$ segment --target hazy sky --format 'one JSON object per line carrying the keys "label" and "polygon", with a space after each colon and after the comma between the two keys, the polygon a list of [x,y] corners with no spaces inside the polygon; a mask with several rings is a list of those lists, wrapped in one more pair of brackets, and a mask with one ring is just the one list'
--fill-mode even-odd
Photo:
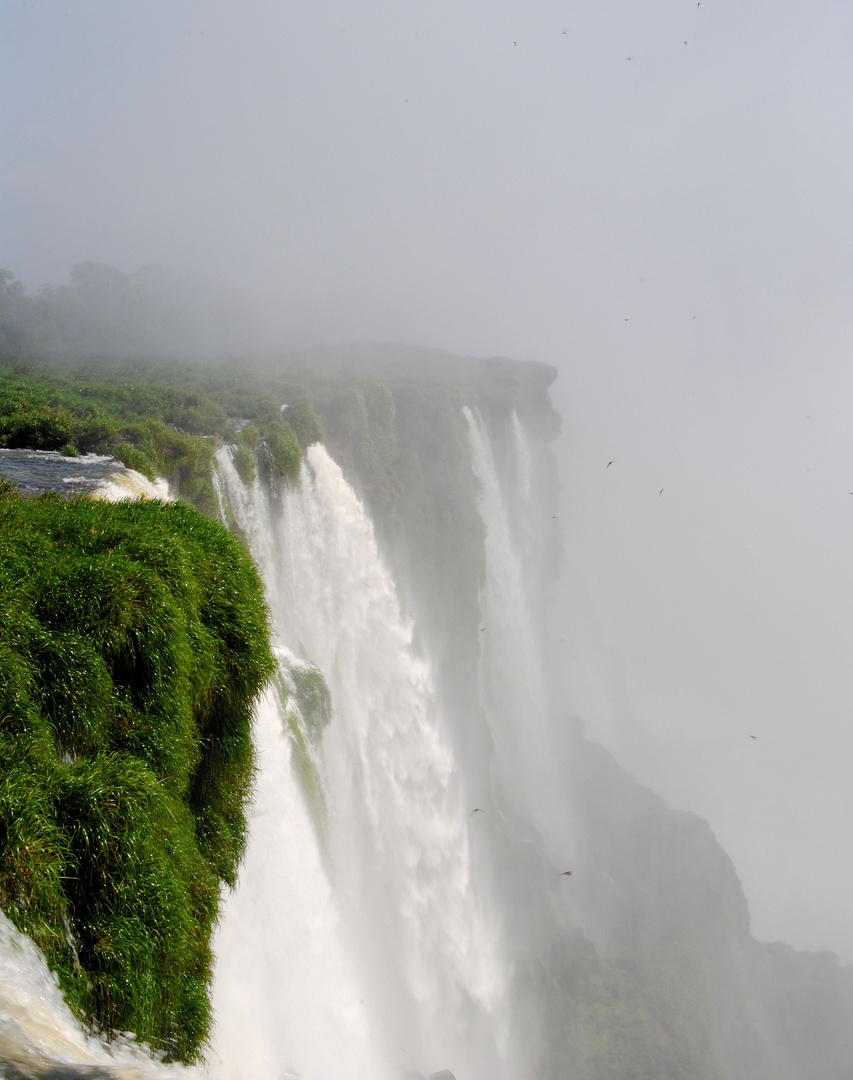
{"label": "hazy sky", "polygon": [[200,0],[2,0],[0,18],[0,262],[31,286],[65,280],[72,263],[92,259],[132,270],[148,263],[213,272],[268,302],[292,340],[384,339],[551,361],[562,371],[555,395],[567,421],[561,447],[564,472],[566,700],[625,763],[672,801],[705,814],[734,859],[751,901],[757,934],[853,954],[853,439],[850,416],[853,399],[853,8],[840,0],[612,0],[548,2],[287,2]]}

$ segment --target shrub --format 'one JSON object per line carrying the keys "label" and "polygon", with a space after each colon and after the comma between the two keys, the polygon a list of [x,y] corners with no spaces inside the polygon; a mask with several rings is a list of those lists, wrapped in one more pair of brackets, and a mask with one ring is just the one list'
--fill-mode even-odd
{"label": "shrub", "polygon": [[296,435],[289,425],[279,420],[274,420],[264,428],[263,438],[271,470],[276,477],[291,482],[297,482],[302,458],[302,450]]}

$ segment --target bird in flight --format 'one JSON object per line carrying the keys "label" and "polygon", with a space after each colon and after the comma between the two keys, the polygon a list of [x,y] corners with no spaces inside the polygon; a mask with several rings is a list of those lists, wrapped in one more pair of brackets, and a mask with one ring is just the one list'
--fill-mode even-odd
{"label": "bird in flight", "polygon": [[572,876],[573,872],[569,870],[566,871],[561,873],[559,876]]}
{"label": "bird in flight", "polygon": [[474,808],[469,816],[473,816],[474,814],[478,812],[482,813],[485,811],[480,808]]}
{"label": "bird in flight", "polygon": [[615,464],[615,459],[608,461],[607,466],[606,464],[605,468],[609,468],[614,462]]}

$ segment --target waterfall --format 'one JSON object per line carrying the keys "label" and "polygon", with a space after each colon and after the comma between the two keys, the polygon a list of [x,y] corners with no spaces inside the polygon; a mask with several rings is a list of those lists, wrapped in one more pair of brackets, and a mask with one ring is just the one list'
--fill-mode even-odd
{"label": "waterfall", "polygon": [[485,528],[486,575],[481,597],[482,620],[479,682],[481,700],[494,742],[496,772],[510,809],[523,820],[532,824],[556,863],[572,857],[572,830],[559,773],[555,771],[551,746],[551,707],[545,672],[539,622],[541,561],[543,557],[537,530],[532,454],[524,427],[514,410],[509,416],[504,467],[499,468],[492,439],[480,411],[466,407],[474,471],[479,484],[478,505]]}
{"label": "waterfall", "polygon": [[[275,481],[259,443],[257,468],[228,446],[217,451],[214,487],[222,519],[250,548],[264,580],[278,669],[258,704],[255,727],[258,773],[249,818],[249,842],[235,891],[224,890],[215,938],[214,1025],[205,1061],[196,1070],[165,1064],[124,1032],[101,1041],[72,1015],[40,951],[0,912],[0,1080],[446,1080],[514,1080],[534,1076],[688,1075],[831,1080],[853,1074],[848,1039],[853,1006],[853,982],[830,954],[799,954],[780,943],[764,946],[749,936],[747,906],[733,868],[703,821],[669,809],[584,735],[581,722],[558,718],[546,667],[546,605],[559,547],[554,474],[541,415],[521,398],[518,414],[486,395],[438,428],[413,425],[397,457],[391,438],[360,457],[343,436],[340,460],[353,462],[347,478],[322,444],[309,447],[296,482]],[[431,489],[419,467],[448,452]],[[66,486],[69,464],[56,454],[48,462]],[[387,513],[374,531],[368,505]],[[363,503],[349,480],[371,493]]]}
{"label": "waterfall", "polygon": [[[509,501],[500,481],[491,442],[480,413],[465,408],[464,412],[469,425],[474,471],[479,483],[479,510],[485,526],[486,576],[481,598],[482,619],[481,634],[480,695],[490,726],[496,750],[498,771],[504,788],[522,808],[527,808],[535,787],[536,767],[542,757],[540,743],[546,709],[545,687],[535,648],[535,639],[526,597],[523,570],[513,535]],[[522,470],[522,495],[530,493],[524,491]]]}
{"label": "waterfall", "polygon": [[[452,1063],[473,1079],[500,1076],[505,1049],[507,965],[489,901],[472,877],[466,792],[426,657],[414,649],[412,627],[401,610],[396,587],[379,554],[373,528],[359,500],[326,450],[319,444],[309,449],[299,485],[273,496],[257,479],[248,487],[241,481],[227,448],[218,454],[220,495],[224,507],[247,536],[265,578],[285,672],[292,671],[295,656],[316,665],[329,687],[333,713],[312,759],[322,800],[307,800],[292,761],[298,741],[279,701],[267,698],[258,725],[263,772],[249,851],[237,894],[227,902],[217,949],[220,956],[216,1000],[220,1024],[215,1046],[224,1076],[278,1076],[283,1063],[305,1077],[328,1075],[340,1080],[416,1068],[431,1071]],[[273,1041],[268,1072],[259,1061],[241,1073],[239,1059],[246,1042],[262,1047]],[[271,972],[268,986],[257,984],[260,970]],[[235,1009],[233,998],[262,1001]],[[315,1030],[326,1016],[327,1035]]]}
{"label": "waterfall", "polygon": [[[535,500],[534,463],[519,418],[511,417],[500,469],[482,416],[466,409],[486,539],[485,580],[482,591],[479,677],[481,716],[457,716],[443,706],[431,666],[429,643],[416,636],[363,504],[322,444],[308,449],[298,484],[276,490],[256,477],[245,483],[227,446],[218,452],[215,486],[223,519],[242,534],[260,567],[271,612],[279,672],[258,706],[256,729],[259,771],[250,819],[250,841],[236,891],[223,894],[223,911],[215,936],[214,1031],[205,1072],[218,1080],[392,1080],[450,1069],[462,1080],[507,1080],[524,1072],[513,994],[512,919],[530,915],[514,891],[521,876],[501,854],[501,827],[533,816],[542,769],[548,705],[537,649],[537,630],[526,592],[535,556],[535,534],[523,520]],[[9,1061],[29,1062],[21,1076],[153,1077],[196,1073],[155,1063],[131,1044],[102,1045],[79,1031],[37,949],[4,922],[0,926],[0,1037]],[[471,815],[484,763],[460,759],[452,724],[485,722],[491,732],[496,800],[490,814]],[[62,1072],[39,1071],[42,1062],[63,1061]],[[37,1033],[21,1036],[22,1016]],[[53,1032],[43,1046],[37,1035]]]}

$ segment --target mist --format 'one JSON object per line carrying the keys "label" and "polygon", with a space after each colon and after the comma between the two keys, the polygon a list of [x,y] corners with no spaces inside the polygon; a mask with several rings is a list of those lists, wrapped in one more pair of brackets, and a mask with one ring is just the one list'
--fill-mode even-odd
{"label": "mist", "polygon": [[[565,421],[558,449],[563,481],[564,572],[551,615],[552,667],[561,673],[563,704],[636,775],[674,805],[706,816],[744,882],[757,937],[853,957],[851,772],[853,464],[850,430],[853,215],[851,16],[843,5],[681,0],[544,3],[236,5],[195,0],[169,5],[80,1],[6,4],[0,14],[0,84],[7,106],[0,121],[0,262],[33,291],[67,281],[73,265],[92,261],[132,273],[153,263],[186,280],[204,277],[238,302],[240,333],[227,339],[230,352],[356,340],[399,341],[473,355],[545,360],[561,371],[553,393]],[[197,336],[214,352],[224,330]]]}

